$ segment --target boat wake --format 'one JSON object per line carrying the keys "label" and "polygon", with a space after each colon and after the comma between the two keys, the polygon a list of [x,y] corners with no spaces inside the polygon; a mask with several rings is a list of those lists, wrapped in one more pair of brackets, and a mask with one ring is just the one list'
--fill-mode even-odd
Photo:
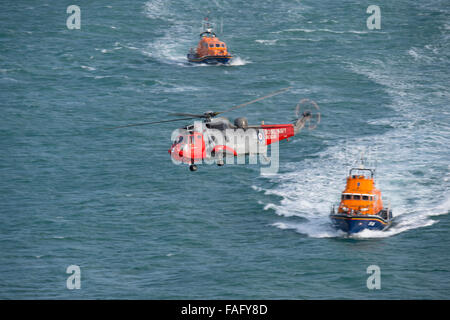
{"label": "boat wake", "polygon": [[[273,211],[279,216],[285,219],[275,222],[271,225],[283,230],[288,229],[313,238],[348,237],[345,233],[338,230],[334,229],[329,218],[329,211],[331,206],[339,196],[335,191],[342,187],[343,181],[338,181],[342,184],[333,188],[336,182],[328,180],[316,181],[306,178],[305,183],[310,180],[317,188],[309,188],[312,186],[288,179],[283,183],[284,189],[272,190],[261,190],[266,195],[276,194],[283,198],[280,204],[270,203],[265,204],[264,211]],[[430,208],[424,205],[413,209],[408,205],[404,204],[397,207],[393,206],[394,219],[391,227],[384,231],[366,230],[352,235],[349,237],[359,239],[382,238],[393,236],[411,230],[431,226],[439,221],[433,218],[433,217],[450,213],[450,196],[445,201]],[[307,173],[301,170],[297,172],[299,177]],[[286,191],[292,187],[295,191]],[[316,202],[308,199],[316,199]]]}
{"label": "boat wake", "polygon": [[[376,238],[393,236],[406,231],[430,226],[439,221],[432,217],[450,213],[450,201],[449,192],[450,180],[448,159],[442,156],[442,150],[446,150],[450,129],[443,117],[448,115],[445,111],[445,95],[441,94],[441,85],[426,88],[437,92],[434,96],[427,92],[418,92],[414,83],[410,83],[408,79],[420,79],[408,75],[404,78],[396,77],[386,65],[380,69],[380,63],[375,61],[372,69],[367,63],[363,65],[348,64],[351,70],[381,84],[392,100],[390,117],[379,120],[390,128],[385,133],[373,136],[350,138],[332,145],[315,155],[314,159],[307,159],[298,163],[287,163],[282,168],[284,172],[276,176],[262,176],[263,179],[269,179],[274,188],[270,189],[255,186],[255,190],[283,198],[280,203],[264,203],[264,210],[273,211],[283,219],[272,224],[279,229],[291,229],[311,237],[338,237],[343,235],[331,227],[329,216],[331,206],[337,202],[349,168],[356,166],[361,154],[377,165],[377,186],[389,200],[393,213],[394,219],[390,228],[384,231],[376,231],[366,230],[353,236],[357,238]],[[426,110],[418,108],[431,103],[435,106]],[[371,124],[373,120],[368,119],[366,123]],[[394,153],[391,146],[395,146]]]}
{"label": "boat wake", "polygon": [[187,62],[186,56],[189,49],[194,43],[194,38],[189,35],[197,34],[197,30],[191,25],[191,21],[184,19],[181,13],[174,14],[171,2],[158,0],[152,0],[145,3],[144,9],[144,13],[149,19],[154,21],[161,35],[146,45],[140,50],[143,54],[152,58],[161,63],[182,66],[190,66]]}
{"label": "boat wake", "polygon": [[161,63],[182,66],[188,66],[186,55],[189,45],[189,40],[185,35],[186,26],[178,25],[174,25],[161,37],[147,44],[147,46],[141,50],[143,54],[152,58]]}
{"label": "boat wake", "polygon": [[[438,222],[437,216],[450,213],[450,166],[448,162],[448,153],[443,155],[443,150],[447,150],[450,133],[448,105],[448,89],[438,82],[434,82],[421,71],[433,61],[445,70],[446,61],[441,58],[438,39],[422,47],[413,47],[395,56],[386,57],[382,60],[370,57],[357,61],[344,61],[343,63],[349,71],[377,84],[384,92],[389,102],[384,107],[390,110],[387,117],[366,120],[367,126],[378,126],[384,129],[378,134],[337,140],[331,139],[325,149],[298,163],[285,163],[281,169],[282,173],[276,176],[262,176],[262,179],[269,179],[272,188],[264,189],[266,181],[254,189],[267,195],[274,195],[282,197],[280,203],[263,203],[265,211],[274,211],[281,218],[272,225],[281,229],[291,229],[310,237],[338,237],[343,235],[332,228],[329,217],[330,207],[339,200],[341,188],[345,183],[345,176],[349,168],[357,166],[362,152],[376,167],[376,185],[389,200],[394,218],[392,225],[386,231],[376,231],[366,230],[353,236],[359,239],[389,237],[411,230],[432,226]],[[314,30],[301,30],[307,32]]]}
{"label": "boat wake", "polygon": [[250,63],[251,63],[251,61],[244,59],[238,56],[234,56],[230,61],[228,65],[229,66],[241,66],[246,65]]}

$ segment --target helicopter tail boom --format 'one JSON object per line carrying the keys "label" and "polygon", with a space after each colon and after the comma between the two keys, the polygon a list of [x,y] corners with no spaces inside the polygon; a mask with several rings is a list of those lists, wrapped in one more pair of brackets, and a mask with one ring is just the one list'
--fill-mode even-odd
{"label": "helicopter tail boom", "polygon": [[295,135],[295,126],[292,124],[272,124],[270,125],[261,125],[261,127],[264,131],[264,133],[266,141],[266,145],[270,145],[272,143],[286,139]]}

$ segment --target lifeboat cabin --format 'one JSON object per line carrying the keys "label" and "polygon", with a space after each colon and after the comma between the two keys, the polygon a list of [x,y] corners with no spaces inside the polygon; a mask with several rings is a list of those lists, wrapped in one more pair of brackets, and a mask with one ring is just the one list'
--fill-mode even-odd
{"label": "lifeboat cabin", "polygon": [[191,48],[187,56],[188,61],[192,63],[221,64],[228,64],[232,56],[228,52],[226,44],[218,38],[211,28],[207,27],[200,35],[200,40],[196,49]]}
{"label": "lifeboat cabin", "polygon": [[340,203],[338,207],[334,206],[331,211],[330,217],[334,226],[338,229],[350,234],[359,232],[365,229],[376,230],[385,230],[391,223],[392,217],[392,213],[389,207],[387,208],[383,207],[383,203],[380,190],[376,189],[374,182],[374,170],[362,168],[352,168],[349,173],[345,190],[342,193]]}

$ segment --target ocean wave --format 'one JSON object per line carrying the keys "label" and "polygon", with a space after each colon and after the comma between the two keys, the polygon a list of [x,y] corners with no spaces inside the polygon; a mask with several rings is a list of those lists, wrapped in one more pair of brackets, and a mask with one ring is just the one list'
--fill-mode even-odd
{"label": "ocean wave", "polygon": [[[427,63],[431,63],[435,60],[433,58],[429,56],[424,53],[424,50],[416,48],[417,47],[412,47],[406,52],[416,61],[421,61]],[[438,53],[437,49],[433,48],[434,49],[431,49],[432,53],[437,54],[439,54]],[[425,49],[427,49],[431,48],[430,45],[427,46],[429,47]]]}
{"label": "ocean wave", "polygon": [[257,39],[259,40],[255,40],[255,42],[267,45],[274,45],[276,44],[278,40],[277,39],[271,40],[261,40]]}
{"label": "ocean wave", "polygon": [[88,66],[82,65],[80,66],[82,67],[80,68],[85,69],[89,71],[95,71],[96,69],[96,68]]}
{"label": "ocean wave", "polygon": [[0,81],[3,82],[22,82],[14,78],[8,77],[2,77],[1,79],[0,77]]}
{"label": "ocean wave", "polygon": [[164,0],[150,0],[152,1],[147,1],[144,6],[144,12],[147,17],[151,19],[159,19],[169,21],[175,21],[175,17],[168,6],[168,2]]}
{"label": "ocean wave", "polygon": [[[301,32],[306,33],[321,32],[325,33],[342,34],[348,34],[346,33],[353,34],[368,34],[369,32],[370,31],[356,30],[333,30],[325,28],[326,29],[317,29],[297,28],[292,28],[288,29],[270,32],[275,34],[284,33],[292,33]],[[379,31],[371,31],[372,33],[376,32],[377,33],[385,33],[387,32]]]}

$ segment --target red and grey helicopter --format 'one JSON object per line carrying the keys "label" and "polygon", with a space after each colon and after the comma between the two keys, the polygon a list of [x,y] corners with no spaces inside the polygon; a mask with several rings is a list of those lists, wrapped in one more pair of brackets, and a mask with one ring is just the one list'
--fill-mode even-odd
{"label": "red and grey helicopter", "polygon": [[202,120],[175,130],[172,136],[172,145],[168,151],[174,161],[189,164],[190,171],[197,171],[197,163],[207,160],[209,163],[214,162],[219,166],[224,166],[224,157],[235,157],[243,155],[267,154],[267,145],[292,137],[301,131],[306,125],[310,129],[314,129],[320,121],[320,115],[317,104],[313,101],[304,99],[299,102],[296,107],[296,118],[291,123],[283,124],[264,124],[264,120],[260,125],[249,125],[245,117],[237,117],[232,124],[227,117],[218,116],[226,112],[232,111],[285,92],[291,88],[289,87],[274,92],[270,94],[245,103],[239,104],[221,112],[208,111],[202,114],[178,113],[169,114],[175,116],[184,116],[184,118],[133,124],[115,127],[111,129],[164,123],[197,119]]}

